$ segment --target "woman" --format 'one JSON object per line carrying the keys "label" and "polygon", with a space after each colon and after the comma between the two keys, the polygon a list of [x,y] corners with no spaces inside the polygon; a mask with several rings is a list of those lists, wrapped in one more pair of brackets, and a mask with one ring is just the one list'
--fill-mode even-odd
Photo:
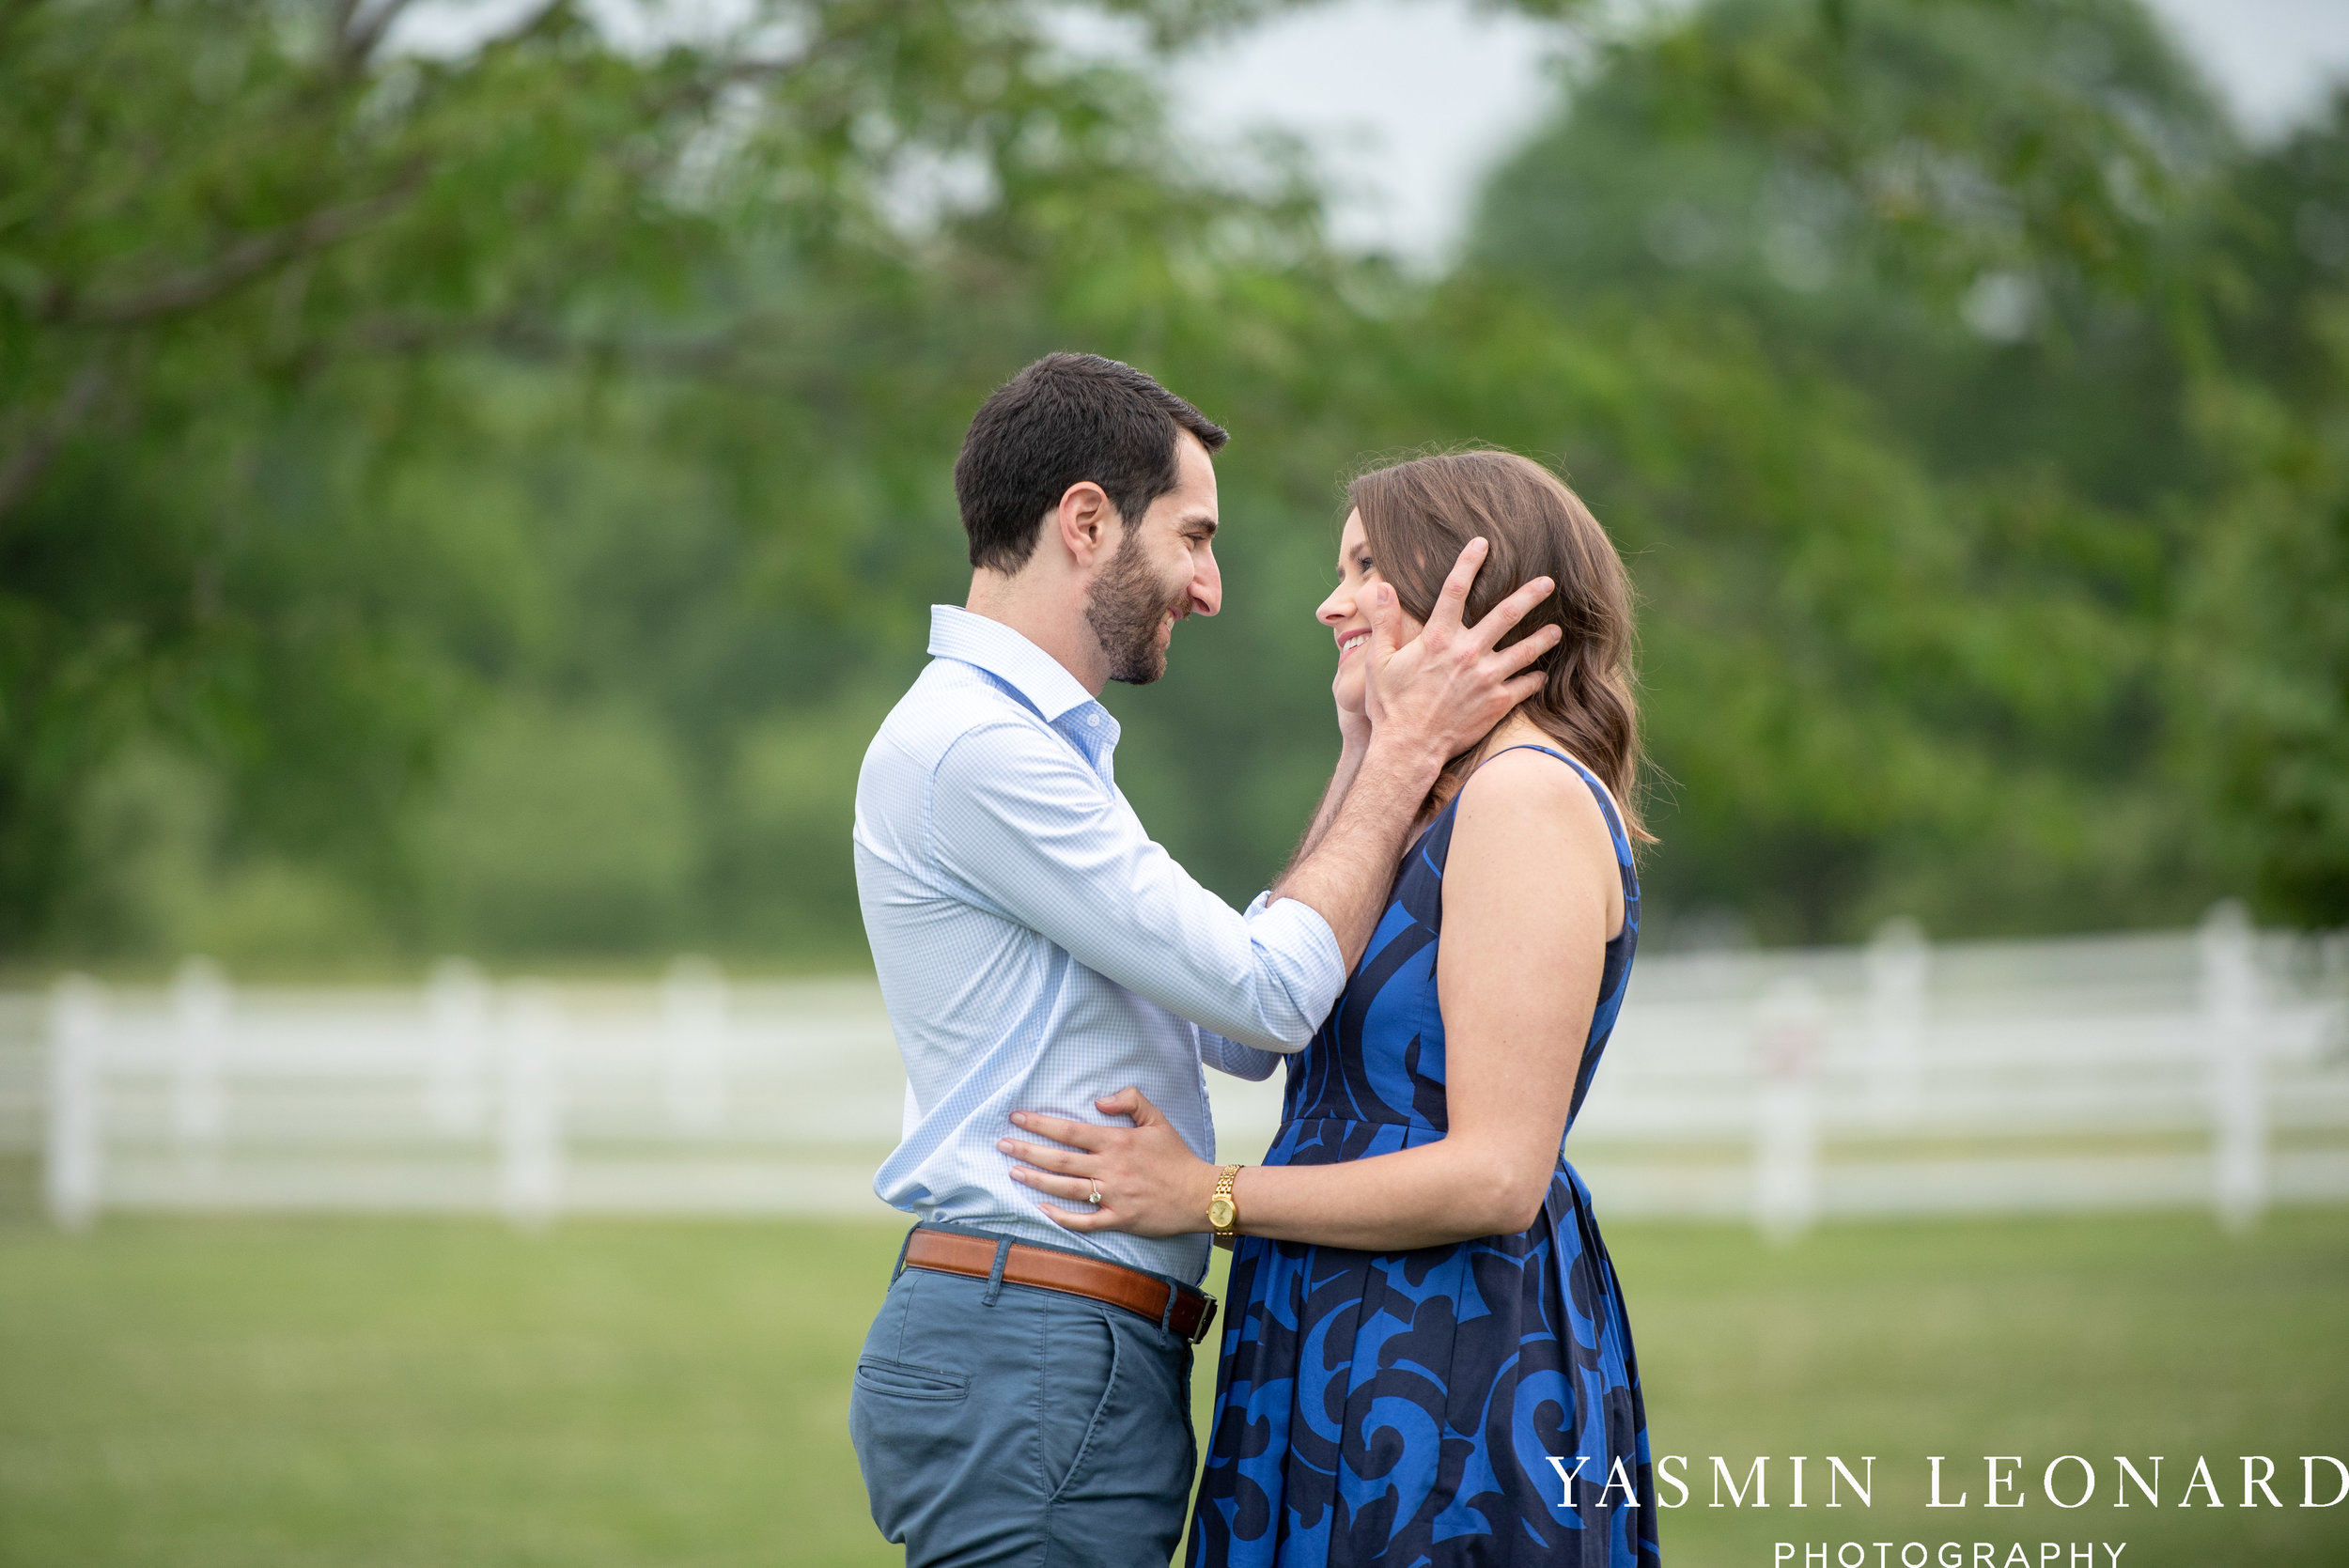
{"label": "woman", "polygon": [[1539,661],[1548,684],[1439,777],[1376,935],[1318,1036],[1290,1063],[1283,1126],[1262,1167],[1217,1169],[1199,1159],[1134,1091],[1098,1102],[1130,1129],[1019,1113],[1020,1128],[1066,1147],[1006,1140],[1016,1172],[1064,1226],[1167,1234],[1199,1231],[1227,1172],[1237,1234],[1211,1436],[1190,1535],[1191,1564],[1588,1563],[1634,1568],[1657,1561],[1655,1504],[1641,1397],[1619,1287],[1579,1179],[1560,1155],[1623,998],[1639,926],[1631,801],[1638,764],[1628,583],[1610,542],[1573,492],[1539,464],[1501,452],[1423,457],[1356,479],[1340,551],[1340,583],[1317,613],[1337,640],[1342,762],[1307,845],[1334,813],[1378,711],[1362,591],[1383,580],[1413,623],[1426,620],[1449,566],[1472,536],[1490,542],[1467,616],[1478,620],[1513,585],[1545,574],[1560,585],[1510,639],[1556,622],[1563,641]]}

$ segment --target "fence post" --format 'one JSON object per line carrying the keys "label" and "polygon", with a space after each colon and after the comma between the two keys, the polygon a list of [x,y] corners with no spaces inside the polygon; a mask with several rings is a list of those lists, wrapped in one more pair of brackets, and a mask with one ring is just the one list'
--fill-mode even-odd
{"label": "fence post", "polygon": [[1866,953],[1869,1086],[1870,1110],[1879,1121],[1914,1122],[1922,1109],[1922,1044],[1930,953],[1921,926],[1911,919],[1897,916],[1879,925]]}
{"label": "fence post", "polygon": [[680,956],[671,965],[662,985],[662,1070],[664,1097],[669,1119],[678,1129],[707,1136],[723,1121],[727,1095],[728,998],[726,984],[717,966],[703,957]]}
{"label": "fence post", "polygon": [[1824,1030],[1823,1007],[1816,987],[1804,977],[1785,977],[1770,985],[1755,1009],[1754,1038],[1760,1076],[1754,1151],[1754,1218],[1761,1234],[1775,1241],[1788,1241],[1811,1226],[1819,1215],[1818,1142],[1812,1073]]}
{"label": "fence post", "polygon": [[2228,899],[2210,908],[2199,933],[2201,1004],[2213,1120],[2214,1203],[2220,1220],[2230,1230],[2244,1230],[2255,1221],[2266,1206],[2266,1120],[2259,990],[2252,927],[2242,903]]}
{"label": "fence post", "polygon": [[559,1207],[562,1172],[560,1080],[557,1055],[562,1029],[561,1012],[550,989],[541,984],[524,982],[510,989],[504,1032],[504,1077],[500,1135],[500,1207],[509,1221],[521,1228],[537,1228],[552,1220]]}
{"label": "fence post", "polygon": [[482,1055],[488,1022],[489,991],[476,967],[460,958],[443,958],[433,966],[426,992],[428,1063],[426,1090],[428,1113],[436,1130],[458,1134],[477,1128],[483,1117]]}
{"label": "fence post", "polygon": [[174,1137],[183,1149],[211,1153],[221,1137],[225,1116],[221,1056],[231,999],[229,987],[218,966],[207,957],[192,956],[182,962],[172,986],[171,1001],[175,1028],[172,1084],[172,1122]]}
{"label": "fence post", "polygon": [[45,1197],[53,1221],[65,1230],[82,1230],[95,1219],[102,1199],[102,1157],[101,1093],[104,1027],[104,994],[93,981],[75,974],[60,981],[53,994],[50,1014],[50,1055],[44,1172]]}

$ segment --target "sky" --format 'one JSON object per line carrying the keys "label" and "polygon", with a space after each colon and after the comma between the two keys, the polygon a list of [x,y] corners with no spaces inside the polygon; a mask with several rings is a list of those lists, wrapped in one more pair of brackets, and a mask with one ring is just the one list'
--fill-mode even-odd
{"label": "sky", "polygon": [[[1211,145],[1258,127],[1287,131],[1306,141],[1334,190],[1332,227],[1343,241],[1385,249],[1422,265],[1440,264],[1459,236],[1482,176],[1540,121],[1557,99],[1551,62],[1563,36],[1550,26],[1455,0],[1328,0],[1193,54],[1177,68],[1172,88],[1179,123]],[[2320,108],[2331,82],[2349,78],[2349,0],[2151,0],[2254,136],[2272,136]]]}

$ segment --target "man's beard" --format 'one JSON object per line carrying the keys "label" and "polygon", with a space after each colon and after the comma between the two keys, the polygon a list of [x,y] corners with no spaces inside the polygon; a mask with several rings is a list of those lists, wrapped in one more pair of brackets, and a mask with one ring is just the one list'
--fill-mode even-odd
{"label": "man's beard", "polygon": [[1158,630],[1169,612],[1180,613],[1189,603],[1189,583],[1174,596],[1153,573],[1139,548],[1136,531],[1128,531],[1092,585],[1085,607],[1085,618],[1108,661],[1110,679],[1128,684],[1149,684],[1163,675],[1166,665],[1165,650],[1158,644]]}

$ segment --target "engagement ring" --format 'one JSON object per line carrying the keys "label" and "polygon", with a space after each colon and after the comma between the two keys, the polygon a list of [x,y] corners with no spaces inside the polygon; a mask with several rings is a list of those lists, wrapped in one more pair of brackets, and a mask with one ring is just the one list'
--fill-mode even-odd
{"label": "engagement ring", "polygon": [[1089,1195],[1087,1201],[1090,1204],[1098,1205],[1103,1200],[1103,1195],[1097,1188]]}

